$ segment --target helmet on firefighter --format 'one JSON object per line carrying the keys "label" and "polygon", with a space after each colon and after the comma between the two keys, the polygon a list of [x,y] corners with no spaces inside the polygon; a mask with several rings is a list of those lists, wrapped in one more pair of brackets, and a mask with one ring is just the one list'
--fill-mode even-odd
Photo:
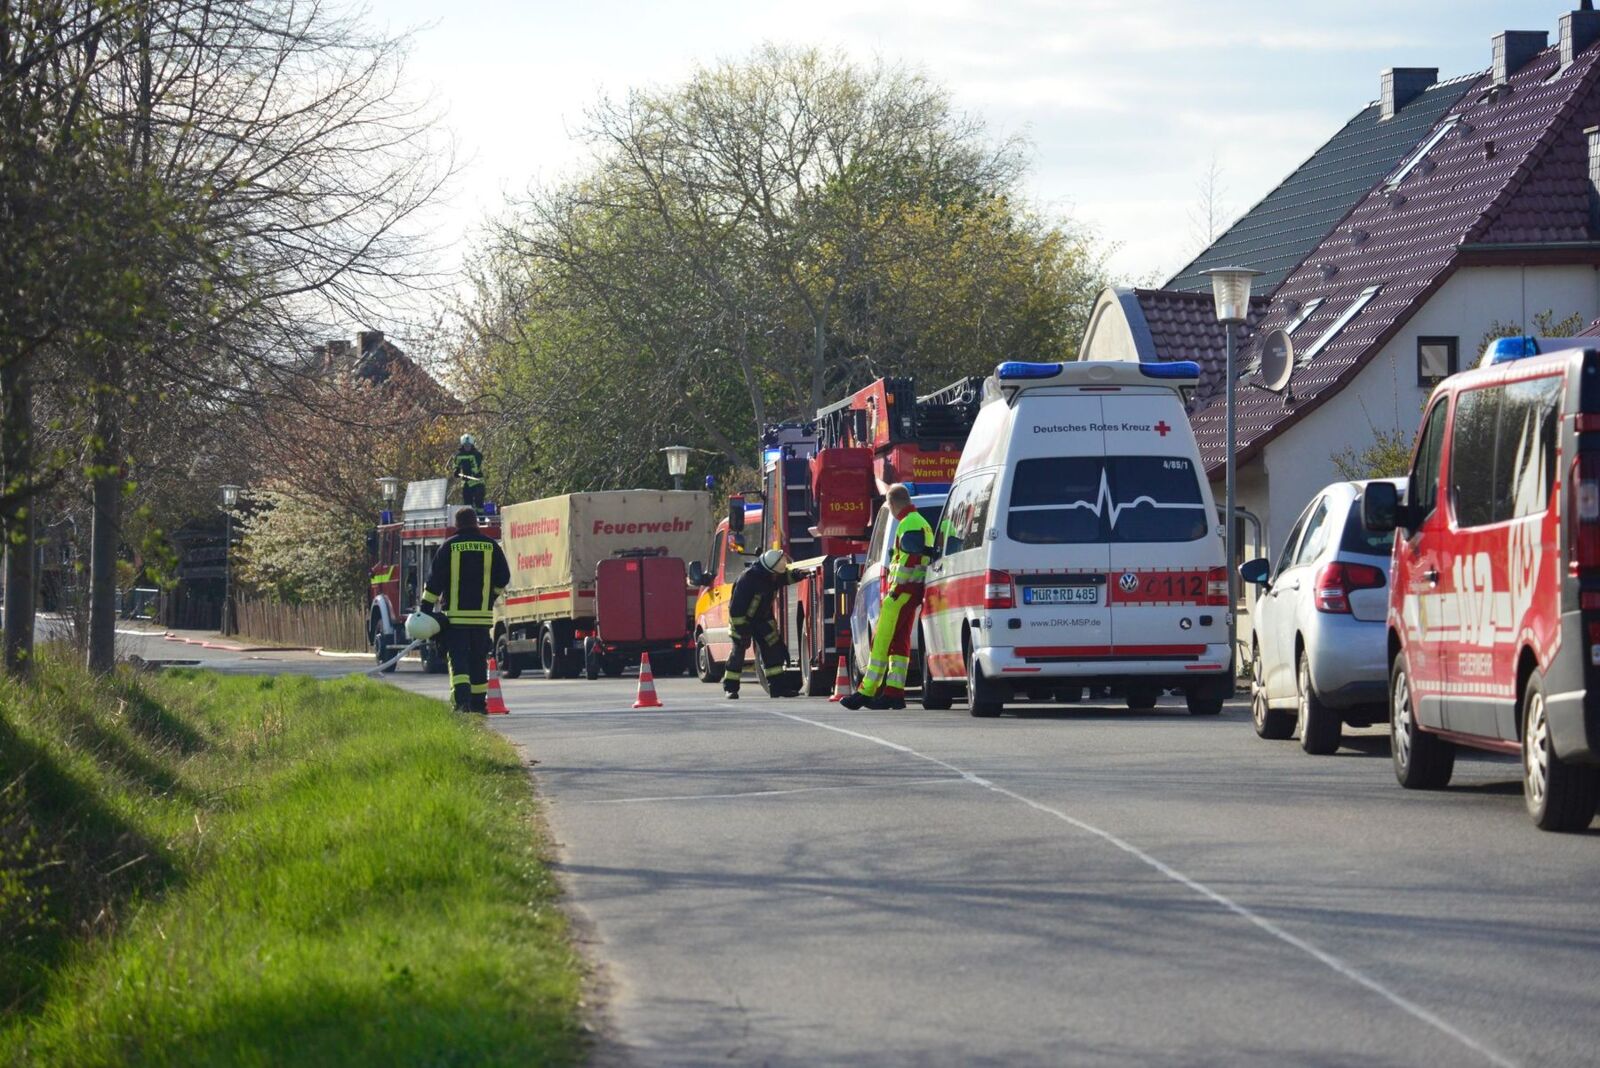
{"label": "helmet on firefighter", "polygon": [[465,433],[460,436],[460,445],[464,447],[470,447],[475,445],[474,437],[469,433]]}
{"label": "helmet on firefighter", "polygon": [[764,552],[761,556],[759,562],[764,569],[774,574],[782,574],[787,571],[790,561],[787,555],[781,550],[774,549]]}
{"label": "helmet on firefighter", "polygon": [[436,637],[441,631],[439,622],[434,616],[418,611],[411,614],[405,621],[405,631],[408,637],[413,640],[426,640]]}

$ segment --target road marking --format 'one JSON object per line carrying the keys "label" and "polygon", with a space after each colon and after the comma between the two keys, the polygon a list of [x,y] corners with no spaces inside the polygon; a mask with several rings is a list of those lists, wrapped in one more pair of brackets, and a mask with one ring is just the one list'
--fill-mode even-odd
{"label": "road marking", "polygon": [[1404,1012],[1467,1047],[1501,1068],[1518,1068],[1515,1063],[1422,1006],[1404,997],[1332,954],[1291,933],[1265,917],[1165,863],[1117,835],[1013,791],[941,759],[884,738],[773,709],[761,710],[776,716],[866,741],[945,768],[970,784],[1009,798],[1101,839],[1153,869],[1160,874],[1242,918],[1264,932],[1320,962],[1334,972],[1380,996]]}
{"label": "road marking", "polygon": [[884,783],[812,787],[725,793],[632,797],[569,802],[573,804],[595,805],[608,804],[635,804],[639,803],[768,797],[819,792],[887,789],[913,785],[950,784],[963,783],[964,778],[942,776],[937,778],[924,778],[903,780],[892,783]]}

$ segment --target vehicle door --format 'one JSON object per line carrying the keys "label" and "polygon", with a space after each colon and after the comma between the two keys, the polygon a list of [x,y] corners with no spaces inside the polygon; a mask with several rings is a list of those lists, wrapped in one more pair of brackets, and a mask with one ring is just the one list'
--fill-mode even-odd
{"label": "vehicle door", "polygon": [[981,487],[992,487],[995,476],[993,470],[966,475],[955,484],[945,503],[935,530],[936,559],[930,564],[919,630],[927,636],[927,647],[924,651],[926,670],[935,678],[956,678],[965,675],[961,660],[961,625],[971,602],[972,581],[963,577],[981,566],[982,540],[969,538],[973,504]]}
{"label": "vehicle door", "polygon": [[1448,394],[1437,399],[1425,420],[1407,482],[1406,503],[1412,509],[1413,529],[1397,531],[1392,581],[1401,603],[1401,626],[1418,720],[1431,728],[1443,728],[1446,679],[1443,657],[1459,626],[1449,571],[1452,560],[1450,524],[1445,509],[1439,507],[1442,463],[1445,457],[1450,398]]}
{"label": "vehicle door", "polygon": [[1215,513],[1194,442],[1178,397],[1170,390],[1125,390],[1103,396],[1104,458],[1102,531],[1108,542],[1107,588],[1112,642],[1118,659],[1166,660],[1193,659],[1213,647],[1226,651],[1228,626],[1223,544],[1216,531]]}
{"label": "vehicle door", "polygon": [[1276,561],[1268,584],[1256,601],[1255,635],[1261,654],[1262,681],[1269,700],[1286,700],[1295,695],[1295,667],[1287,662],[1292,651],[1292,629],[1295,624],[1295,608],[1298,591],[1289,589],[1289,573],[1295,570],[1295,558],[1313,515],[1326,507],[1325,497],[1319,495],[1310,502],[1297,519]]}
{"label": "vehicle door", "polygon": [[889,530],[893,519],[886,504],[879,509],[874,522],[852,610],[851,629],[857,665],[865,665],[869,656],[873,632],[881,605],[889,542]]}

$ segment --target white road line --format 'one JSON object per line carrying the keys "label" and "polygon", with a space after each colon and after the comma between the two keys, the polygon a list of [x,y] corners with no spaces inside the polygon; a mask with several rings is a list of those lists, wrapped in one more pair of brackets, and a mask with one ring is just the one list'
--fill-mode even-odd
{"label": "white road line", "polygon": [[953,784],[965,782],[964,778],[943,776],[936,778],[910,779],[889,783],[829,786],[724,793],[633,797],[567,802],[571,804],[594,805],[729,799],[742,799],[758,797],[770,797],[819,792],[888,789],[914,785]]}
{"label": "white road line", "polygon": [[879,745],[947,769],[969,783],[1021,803],[1097,837],[1143,863],[1164,876],[1242,918],[1264,932],[1320,962],[1334,972],[1380,996],[1404,1012],[1476,1052],[1490,1063],[1505,1068],[1517,1068],[1516,1063],[1460,1030],[1431,1011],[1401,995],[1332,954],[1295,935],[1225,895],[1193,879],[1118,836],[1057,809],[1007,789],[941,759],[920,752],[908,746],[862,732],[771,709],[761,709],[767,713]]}

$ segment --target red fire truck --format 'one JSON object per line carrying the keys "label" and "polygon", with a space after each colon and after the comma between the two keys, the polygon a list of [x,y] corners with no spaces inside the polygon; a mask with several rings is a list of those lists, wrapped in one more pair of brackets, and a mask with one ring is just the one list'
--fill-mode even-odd
{"label": "red fire truck", "polygon": [[[414,481],[407,485],[399,518],[384,510],[376,528],[368,535],[368,550],[371,561],[367,637],[378,663],[384,663],[408,642],[404,632],[404,620],[417,606],[437,546],[453,534],[452,513],[459,505],[447,504],[448,478]],[[423,644],[421,652],[424,669],[430,673],[443,673],[446,669],[444,652],[436,641]],[[481,531],[498,541],[500,535],[500,518],[492,512],[481,519]]]}
{"label": "red fire truck", "polygon": [[[841,651],[848,648],[850,608],[877,505],[877,481],[906,483],[914,495],[947,491],[981,401],[982,378],[966,378],[919,398],[911,378],[889,377],[875,381],[842,401],[819,410],[815,422],[777,424],[763,435],[763,506],[759,513],[748,513],[737,499],[719,530],[719,545],[742,533],[746,555],[768,548],[783,549],[795,561],[824,555],[826,562],[815,573],[783,591],[778,608],[791,666],[799,673],[805,694],[819,697],[830,692]],[[759,539],[744,531],[747,514],[759,514]],[[716,682],[721,672],[701,671],[701,678]],[[697,619],[697,628],[703,631],[706,621]]]}

